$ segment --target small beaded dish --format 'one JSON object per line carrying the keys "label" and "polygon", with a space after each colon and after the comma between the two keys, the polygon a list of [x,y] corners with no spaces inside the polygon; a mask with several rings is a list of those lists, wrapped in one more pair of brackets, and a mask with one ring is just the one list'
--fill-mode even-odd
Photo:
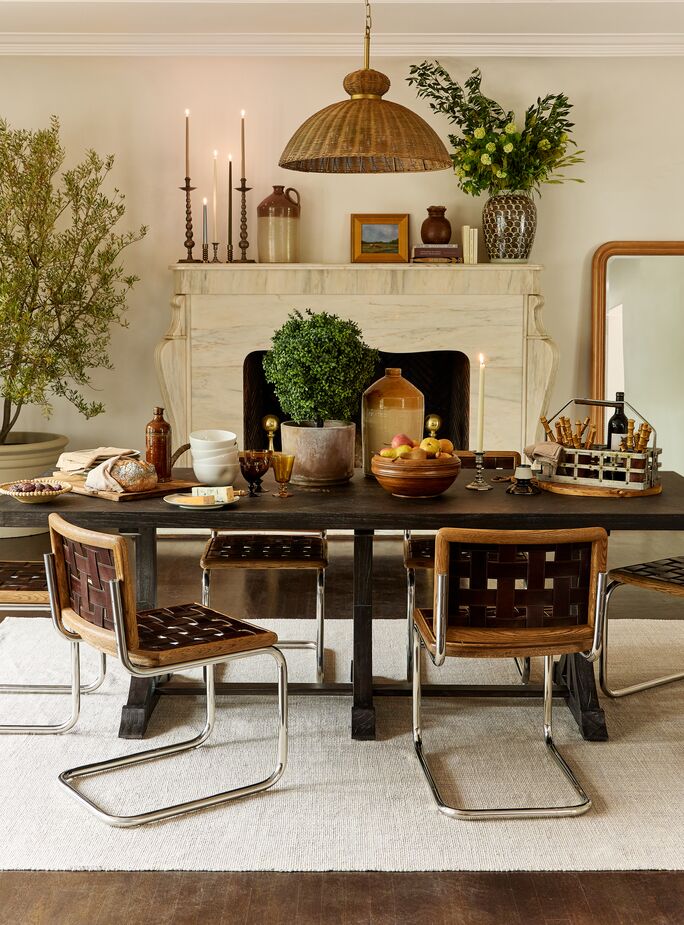
{"label": "small beaded dish", "polygon": [[[46,477],[42,478],[18,480],[0,484],[0,493],[7,495],[23,503],[47,503],[62,495],[71,491],[73,487],[58,479]],[[33,491],[29,486],[34,486]]]}

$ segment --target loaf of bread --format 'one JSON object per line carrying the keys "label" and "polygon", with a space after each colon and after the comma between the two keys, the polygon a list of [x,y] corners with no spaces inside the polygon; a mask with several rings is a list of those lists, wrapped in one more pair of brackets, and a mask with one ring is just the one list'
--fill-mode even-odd
{"label": "loaf of bread", "polygon": [[136,492],[145,491],[155,488],[158,482],[157,474],[154,466],[143,460],[120,457],[111,467],[110,474],[122,488],[124,492]]}

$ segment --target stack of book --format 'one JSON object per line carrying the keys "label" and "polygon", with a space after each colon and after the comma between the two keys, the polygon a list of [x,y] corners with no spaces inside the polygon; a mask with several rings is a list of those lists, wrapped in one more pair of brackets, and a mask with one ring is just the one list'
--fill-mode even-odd
{"label": "stack of book", "polygon": [[457,244],[424,244],[422,245],[414,246],[412,250],[412,262],[424,264],[454,264],[463,262],[461,247]]}
{"label": "stack of book", "polygon": [[462,228],[463,254],[463,264],[478,264],[478,229],[465,225]]}

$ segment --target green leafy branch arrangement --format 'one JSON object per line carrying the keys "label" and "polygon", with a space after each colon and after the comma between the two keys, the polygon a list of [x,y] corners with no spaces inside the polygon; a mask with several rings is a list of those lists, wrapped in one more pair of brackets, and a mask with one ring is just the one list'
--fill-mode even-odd
{"label": "green leafy branch arrangement", "polygon": [[494,194],[503,190],[524,191],[539,190],[542,183],[584,182],[577,178],[565,176],[561,171],[584,161],[571,135],[574,124],[568,119],[572,106],[565,93],[548,94],[526,110],[522,129],[517,125],[513,111],[504,111],[500,104],[484,95],[481,90],[482,74],[476,68],[461,87],[438,62],[425,61],[419,65],[411,65],[408,83],[416,87],[417,95],[428,100],[433,112],[443,114],[461,130],[461,135],[449,135],[454,151],[451,155],[460,188],[467,194],[478,196],[484,191]]}
{"label": "green leafy branch arrangement", "polygon": [[272,348],[264,357],[263,364],[267,381],[273,385],[282,409],[296,422],[315,421],[320,427],[325,420],[351,421],[357,413],[362,393],[372,377],[379,354],[363,342],[360,327],[356,323],[325,312],[315,313],[307,308],[306,317],[296,310],[291,313],[283,326],[273,334]]}
{"label": "green leafy branch arrangement", "polygon": [[125,326],[126,297],[138,277],[126,275],[119,259],[124,249],[147,234],[144,226],[135,232],[115,233],[113,229],[125,214],[124,195],[116,188],[110,197],[102,190],[115,161],[111,155],[103,159],[90,149],[81,163],[59,175],[66,155],[60,143],[58,118],[52,117],[49,128],[35,131],[11,129],[5,120],[0,121],[0,441],[5,444],[24,404],[39,404],[49,415],[52,396],[68,399],[87,418],[103,412],[102,402],[86,400],[79,387],[90,385],[93,368],[112,368],[108,353],[111,324]]}

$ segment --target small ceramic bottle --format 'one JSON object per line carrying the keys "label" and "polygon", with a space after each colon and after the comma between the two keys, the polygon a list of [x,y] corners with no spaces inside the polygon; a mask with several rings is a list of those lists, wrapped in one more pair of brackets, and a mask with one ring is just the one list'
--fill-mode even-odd
{"label": "small ceramic bottle", "polygon": [[419,441],[423,438],[424,414],[424,398],[423,393],[402,376],[400,368],[386,368],[384,377],[376,381],[364,392],[362,400],[362,435],[364,475],[371,476],[371,456],[390,444],[393,437],[402,434]]}
{"label": "small ceramic bottle", "polygon": [[145,434],[146,442],[146,461],[154,465],[159,482],[170,481],[172,468],[171,462],[172,450],[172,443],[171,426],[163,417],[164,408],[155,406],[153,419],[146,426]]}
{"label": "small ceramic bottle", "polygon": [[451,239],[451,235],[452,231],[450,222],[445,216],[446,206],[430,206],[428,209],[428,218],[425,219],[421,227],[421,237],[423,244],[429,245],[442,244],[448,244]]}
{"label": "small ceramic bottle", "polygon": [[274,185],[272,194],[266,197],[257,207],[257,235],[258,261],[264,263],[296,263],[299,258],[300,197],[298,191],[292,188],[285,190],[282,185]]}

